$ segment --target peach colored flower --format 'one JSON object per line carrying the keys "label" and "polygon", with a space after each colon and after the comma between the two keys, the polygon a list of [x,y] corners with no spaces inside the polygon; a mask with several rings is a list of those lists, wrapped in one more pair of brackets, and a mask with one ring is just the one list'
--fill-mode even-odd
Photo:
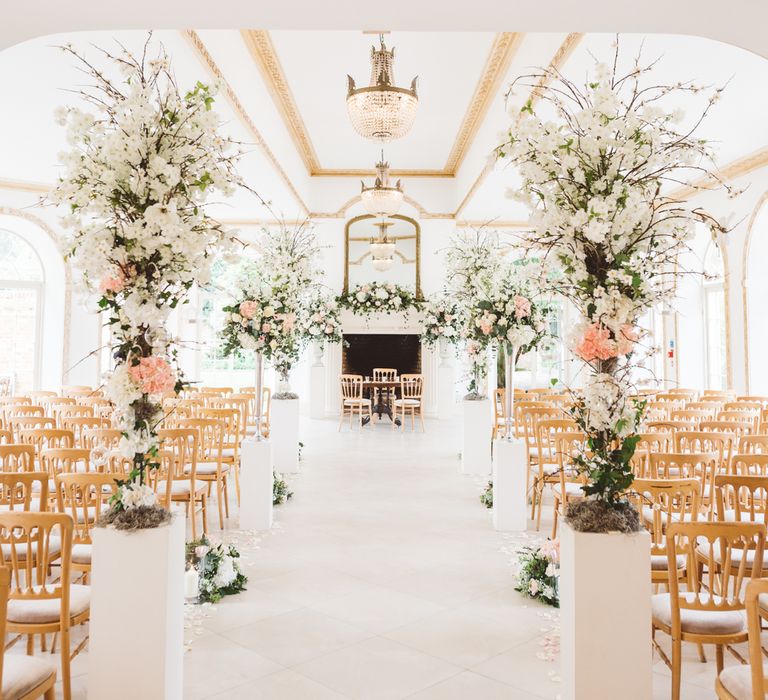
{"label": "peach colored flower", "polygon": [[241,316],[246,319],[252,319],[255,315],[258,308],[258,304],[254,301],[249,300],[241,303],[239,307],[239,311]]}
{"label": "peach colored flower", "polygon": [[601,360],[606,360],[617,356],[617,351],[616,342],[610,338],[610,331],[600,324],[595,323],[588,326],[583,336],[577,345],[574,351],[577,356],[588,362],[598,359]]}
{"label": "peach colored flower", "polygon": [[515,311],[514,311],[516,319],[519,320],[530,315],[531,311],[531,302],[524,297],[517,295],[514,298]]}
{"label": "peach colored flower", "polygon": [[163,394],[174,389],[176,381],[176,376],[170,365],[164,358],[158,356],[142,357],[137,365],[132,365],[129,369],[129,374],[134,383],[146,394]]}
{"label": "peach colored flower", "polygon": [[99,284],[99,288],[102,294],[114,294],[118,293],[124,289],[126,281],[124,273],[119,268],[114,276],[110,276],[108,275],[102,278]]}
{"label": "peach colored flower", "polygon": [[283,331],[290,331],[294,327],[296,319],[296,314],[292,312],[283,315],[283,326],[282,324]]}
{"label": "peach colored flower", "polygon": [[261,327],[261,332],[266,333],[270,332],[271,328],[271,324],[267,322],[264,322]]}
{"label": "peach colored flower", "polygon": [[628,324],[625,324],[621,326],[618,336],[616,340],[617,344],[617,351],[619,355],[626,355],[632,352],[635,344],[639,338],[638,329]]}

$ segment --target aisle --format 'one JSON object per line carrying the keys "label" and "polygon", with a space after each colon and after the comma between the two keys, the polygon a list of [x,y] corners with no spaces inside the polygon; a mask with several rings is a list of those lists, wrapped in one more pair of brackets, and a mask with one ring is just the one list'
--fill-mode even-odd
{"label": "aisle", "polygon": [[332,699],[348,698],[493,699],[555,698],[560,688],[550,677],[558,665],[537,659],[551,610],[526,600],[513,590],[508,556],[501,551],[504,541],[490,526],[490,513],[479,504],[480,480],[459,474],[457,425],[428,421],[426,434],[394,433],[384,424],[358,431],[337,433],[334,421],[305,421],[301,428],[305,446],[302,474],[290,482],[296,496],[277,510],[277,528],[253,555],[248,592],[224,601],[204,624],[206,633],[195,641],[185,661],[186,700],[207,698]]}

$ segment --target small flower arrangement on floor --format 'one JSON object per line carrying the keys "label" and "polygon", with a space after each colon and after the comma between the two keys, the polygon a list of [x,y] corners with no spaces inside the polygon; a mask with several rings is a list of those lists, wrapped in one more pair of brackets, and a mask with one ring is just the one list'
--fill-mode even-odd
{"label": "small flower arrangement on floor", "polygon": [[189,542],[186,546],[186,558],[187,564],[195,567],[199,576],[199,601],[203,603],[207,602],[214,603],[219,601],[223,596],[235,594],[244,590],[247,579],[240,566],[240,554],[234,545],[221,543],[213,545],[204,534],[200,539]]}
{"label": "small flower arrangement on floor", "polygon": [[289,490],[288,485],[281,475],[274,471],[273,486],[273,505],[281,505],[293,496],[293,492]]}
{"label": "small flower arrangement on floor", "polygon": [[493,481],[489,480],[487,485],[483,491],[480,496],[480,501],[486,508],[491,509],[493,506]]}
{"label": "small flower arrangement on floor", "polygon": [[559,539],[545,541],[539,546],[524,546],[518,553],[518,566],[516,590],[532,598],[537,599],[551,606],[559,607]]}

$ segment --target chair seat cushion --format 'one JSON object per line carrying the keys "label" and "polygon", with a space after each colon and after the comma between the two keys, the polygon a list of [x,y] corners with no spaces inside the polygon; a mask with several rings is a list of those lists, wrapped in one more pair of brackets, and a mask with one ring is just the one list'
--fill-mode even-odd
{"label": "chair seat cushion", "polygon": [[420,399],[413,399],[408,398],[404,399],[396,399],[393,403],[397,406],[420,406],[421,402]]}
{"label": "chair seat cushion", "polygon": [[236,447],[224,447],[221,452],[222,457],[227,458],[234,458],[236,455]]}
{"label": "chair seat cushion", "polygon": [[[176,497],[189,496],[191,493],[191,480],[173,480],[171,488],[171,496]],[[195,492],[198,493],[204,492],[208,489],[205,483],[195,483]],[[159,484],[158,495],[161,497],[165,495],[166,491],[166,483]]]}
{"label": "chair seat cushion", "polygon": [[[705,560],[709,559],[710,546],[708,541],[705,540],[698,543],[696,549],[696,554],[701,558]],[[734,547],[730,549],[731,566],[738,566],[742,561],[743,550]],[[720,545],[718,541],[715,545],[714,561],[719,564],[723,564],[723,557],[720,550]],[[747,565],[751,566],[754,561],[755,553],[753,549],[746,550],[747,561]]]}
{"label": "chair seat cushion", "polygon": [[[573,482],[566,482],[565,484],[567,496],[571,497],[576,496],[584,496],[583,486],[581,483]],[[552,487],[556,495],[561,496],[561,486],[558,482]]]}
{"label": "chair seat cushion", "polygon": [[[747,665],[733,665],[727,667],[720,673],[719,678],[721,684],[728,692],[738,700],[752,700],[751,666]],[[768,665],[764,665],[763,670],[764,676],[768,675]]]}
{"label": "chair seat cushion", "polygon": [[[8,602],[7,619],[9,623],[32,624],[38,624],[55,623],[60,619],[61,601],[57,598],[54,599],[10,599]],[[89,610],[90,602],[90,587],[73,583],[70,587],[70,616],[74,618]]]}
{"label": "chair seat cushion", "polygon": [[[196,466],[196,474],[199,476],[209,476],[217,474],[217,462],[198,462]],[[229,466],[226,464],[221,464],[221,473],[227,473]],[[185,468],[185,473],[191,473],[191,465]]]}
{"label": "chair seat cushion", "polygon": [[3,666],[2,689],[0,696],[5,700],[18,700],[26,695],[56,676],[56,666],[52,663],[36,657],[10,653],[5,655]]}
{"label": "chair seat cushion", "polygon": [[[654,571],[668,571],[668,557],[665,555],[651,555],[651,569]],[[679,570],[685,569],[686,565],[686,555],[677,555],[676,560],[676,568]]]}
{"label": "chair seat cushion", "polygon": [[748,522],[765,523],[765,512],[756,512],[752,515],[748,510],[742,509],[738,516],[735,509],[725,509],[723,520],[727,522],[735,522],[738,520],[742,522]]}
{"label": "chair seat cushion", "polygon": [[[50,559],[56,559],[61,553],[61,543],[60,538],[51,535],[49,543],[49,553],[48,555]],[[26,552],[27,548],[25,543],[21,543],[17,545],[16,554],[17,560],[21,562],[26,561]],[[1,544],[0,549],[6,562],[11,560],[11,546],[8,544]],[[33,552],[37,550],[34,547]]]}
{"label": "chair seat cushion", "polygon": [[351,399],[349,398],[344,400],[344,405],[347,406],[369,405],[371,404],[371,400],[367,398],[359,399]]}
{"label": "chair seat cushion", "polygon": [[[746,631],[746,617],[743,611],[694,610],[681,608],[680,612],[681,620],[681,628],[684,633],[710,635],[735,635]],[[667,626],[671,626],[671,605],[669,593],[652,595],[652,614],[653,620]],[[682,594],[688,601],[694,601],[697,595],[693,593],[684,593]],[[703,593],[698,598],[703,602],[708,600],[707,594]],[[714,600],[716,604],[723,600],[718,596],[714,596]]]}
{"label": "chair seat cushion", "polygon": [[92,561],[92,545],[83,543],[72,545],[71,560],[73,564],[86,565],[90,565]]}

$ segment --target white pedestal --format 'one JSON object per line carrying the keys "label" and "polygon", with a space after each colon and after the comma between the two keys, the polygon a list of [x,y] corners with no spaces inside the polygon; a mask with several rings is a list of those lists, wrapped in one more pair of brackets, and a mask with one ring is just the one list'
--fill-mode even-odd
{"label": "white pedestal", "polygon": [[527,527],[526,459],[525,440],[517,439],[510,442],[505,439],[496,439],[493,443],[493,518],[494,528],[498,531],[525,531]]}
{"label": "white pedestal", "polygon": [[576,532],[565,522],[560,527],[561,672],[563,700],[589,700],[630,697],[634,700],[650,700],[652,693],[650,534],[646,531],[629,535],[618,533],[600,534]]}
{"label": "white pedestal", "polygon": [[272,399],[270,413],[270,441],[272,445],[273,468],[279,473],[295,473],[299,471],[298,449],[299,435],[299,399],[277,400]]}
{"label": "white pedestal", "polygon": [[455,370],[453,366],[449,364],[442,364],[438,367],[437,416],[440,419],[447,419],[452,417],[455,412],[455,403],[454,399],[455,389]]}
{"label": "white pedestal", "polygon": [[470,401],[466,400],[462,401],[463,421],[462,473],[487,475],[491,473],[491,436],[492,427],[491,404],[488,399],[477,401]]}
{"label": "white pedestal", "polygon": [[168,526],[126,533],[110,528],[93,528],[93,539],[88,694],[89,700],[181,700],[183,687],[184,576],[185,518],[175,515]]}
{"label": "white pedestal", "polygon": [[312,365],[310,368],[310,417],[314,419],[320,419],[325,417],[326,391],[326,370],[324,365]]}
{"label": "white pedestal", "polygon": [[253,437],[243,441],[241,448],[240,487],[241,492],[239,518],[239,527],[244,530],[267,530],[271,528],[273,519],[273,476],[271,444],[269,440],[256,441]]}

